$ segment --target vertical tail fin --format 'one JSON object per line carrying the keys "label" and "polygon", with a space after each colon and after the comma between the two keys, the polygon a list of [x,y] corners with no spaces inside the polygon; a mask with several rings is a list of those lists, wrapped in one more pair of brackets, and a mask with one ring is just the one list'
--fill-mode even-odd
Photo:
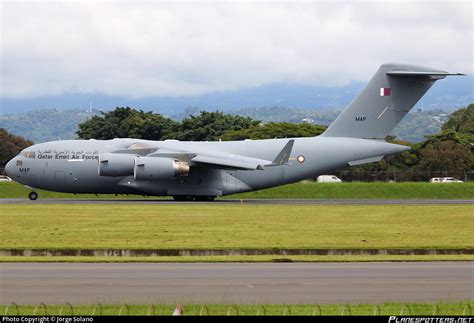
{"label": "vertical tail fin", "polygon": [[382,139],[386,137],[434,83],[437,80],[442,79],[449,75],[461,75],[424,67],[399,64],[383,64],[363,90],[337,118],[322,135],[330,137],[347,137],[371,139]]}

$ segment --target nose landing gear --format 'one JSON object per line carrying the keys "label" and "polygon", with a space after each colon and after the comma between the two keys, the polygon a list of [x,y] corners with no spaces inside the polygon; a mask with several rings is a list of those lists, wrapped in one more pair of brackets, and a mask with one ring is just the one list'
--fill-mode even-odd
{"label": "nose landing gear", "polygon": [[33,191],[34,192],[30,192],[28,195],[28,197],[29,199],[34,201],[35,200],[38,198],[38,193],[37,193]]}

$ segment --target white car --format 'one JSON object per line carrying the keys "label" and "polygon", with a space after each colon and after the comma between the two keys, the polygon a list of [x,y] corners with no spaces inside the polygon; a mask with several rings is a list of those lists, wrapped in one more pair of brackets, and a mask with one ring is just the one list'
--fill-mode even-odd
{"label": "white car", "polygon": [[442,179],[442,183],[462,183],[463,181],[456,179],[453,177],[445,177]]}
{"label": "white car", "polygon": [[12,181],[11,178],[5,175],[0,175],[0,182],[10,182]]}
{"label": "white car", "polygon": [[336,176],[332,175],[321,175],[317,177],[317,182],[320,183],[340,183],[343,181]]}
{"label": "white car", "polygon": [[431,178],[429,182],[432,183],[463,183],[463,181],[455,179],[454,177],[434,177],[436,178]]}
{"label": "white car", "polygon": [[434,177],[436,178],[432,178],[428,181],[431,183],[440,183],[442,182],[442,178],[438,177]]}

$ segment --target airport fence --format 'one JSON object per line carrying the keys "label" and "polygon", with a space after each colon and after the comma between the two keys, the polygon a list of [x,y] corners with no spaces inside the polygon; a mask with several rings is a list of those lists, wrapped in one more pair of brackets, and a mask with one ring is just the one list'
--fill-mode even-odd
{"label": "airport fence", "polygon": [[338,177],[343,181],[348,182],[356,181],[363,182],[372,182],[376,181],[393,182],[428,182],[431,178],[440,177],[453,177],[456,179],[466,182],[470,182],[474,181],[474,171],[455,172],[443,171],[429,171],[431,170],[423,171],[364,171],[352,170],[346,170],[330,173]]}
{"label": "airport fence", "polygon": [[[330,173],[338,177],[343,181],[348,182],[356,181],[361,182],[369,182],[380,181],[391,182],[389,181],[398,182],[426,182],[435,177],[452,177],[465,182],[474,182],[474,171],[455,172],[443,171],[429,171],[431,170],[423,171],[361,171],[348,169],[348,170],[334,172]],[[4,168],[0,168],[0,174],[4,176]]]}
{"label": "airport fence", "polygon": [[444,303],[422,304],[414,304],[404,303],[384,305],[321,305],[246,305],[226,304],[218,305],[169,305],[158,304],[136,305],[132,304],[110,305],[103,304],[83,305],[74,305],[67,303],[60,305],[48,305],[42,302],[37,305],[19,305],[14,302],[8,305],[0,305],[4,310],[2,314],[6,316],[23,316],[27,315],[38,316],[72,316],[76,315],[89,316],[125,316],[132,315],[155,316],[183,315],[198,316],[224,315],[231,316],[254,316],[279,315],[283,316],[298,315],[314,316],[333,315],[349,316],[354,315],[370,315],[377,316],[398,315],[402,316],[419,315],[448,315],[473,316],[472,302],[461,303],[454,309],[452,304]]}

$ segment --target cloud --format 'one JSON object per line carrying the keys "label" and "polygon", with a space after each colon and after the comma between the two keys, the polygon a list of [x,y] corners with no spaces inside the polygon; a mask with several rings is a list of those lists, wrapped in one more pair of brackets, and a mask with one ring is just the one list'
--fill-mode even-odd
{"label": "cloud", "polygon": [[290,3],[270,2],[5,2],[1,2],[1,97],[30,97],[68,93],[100,93],[133,97],[193,95],[279,82],[311,84],[339,85],[352,81],[365,81],[373,74],[379,65],[385,62],[401,62],[424,65],[456,72],[473,73],[473,2],[441,2],[433,1],[411,2],[352,2],[334,1],[330,2],[294,2]]}

